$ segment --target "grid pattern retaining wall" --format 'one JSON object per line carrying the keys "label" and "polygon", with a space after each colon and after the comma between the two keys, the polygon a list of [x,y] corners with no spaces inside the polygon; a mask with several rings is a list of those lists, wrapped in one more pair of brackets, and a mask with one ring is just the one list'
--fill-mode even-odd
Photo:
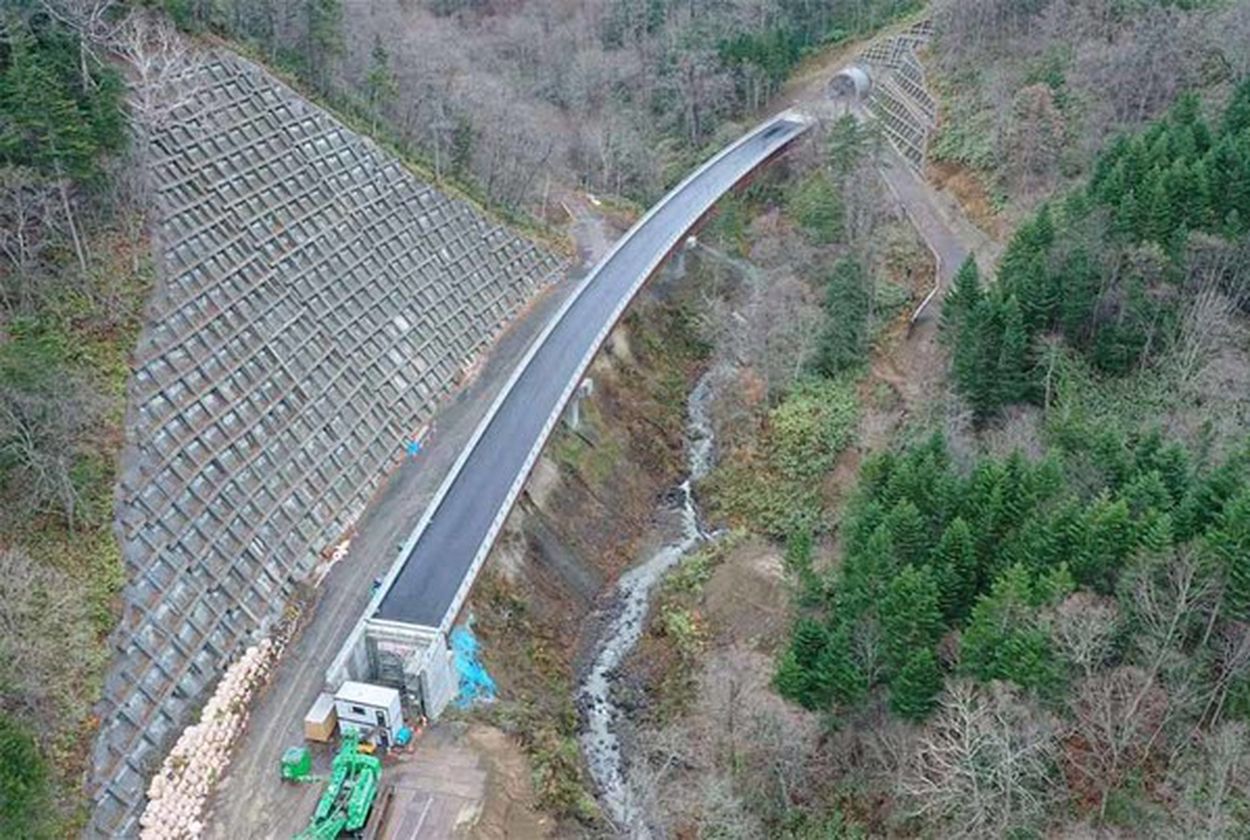
{"label": "grid pattern retaining wall", "polygon": [[916,52],[930,40],[932,33],[932,21],[925,20],[914,25],[901,34],[876,41],[858,59],[869,67],[874,82],[867,104],[877,119],[890,143],[916,169],[922,169],[925,163],[928,141],[936,125],[936,105],[926,86],[923,68]]}
{"label": "grid pattern retaining wall", "polygon": [[558,260],[413,177],[404,167],[248,62],[218,53],[188,81],[195,95],[155,132],[151,175],[160,219],[157,235],[162,282],[150,305],[148,326],[136,352],[118,502],[118,524],[128,578],[93,758],[93,833],[112,836],[134,834],[147,778],[231,656],[276,620],[295,583],[309,575],[323,549],[349,526],[402,450],[404,439],[423,424],[477,353],[536,288],[560,269]]}

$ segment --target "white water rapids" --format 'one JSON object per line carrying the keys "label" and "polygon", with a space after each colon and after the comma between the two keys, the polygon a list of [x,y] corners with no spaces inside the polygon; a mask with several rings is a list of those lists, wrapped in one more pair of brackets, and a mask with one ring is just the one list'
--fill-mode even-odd
{"label": "white water rapids", "polygon": [[711,393],[710,377],[704,373],[690,394],[687,403],[687,431],[686,446],[688,475],[678,488],[680,503],[680,537],[622,575],[617,584],[614,602],[618,607],[599,642],[595,658],[579,689],[579,699],[585,711],[587,726],[581,738],[582,750],[600,793],[600,799],[619,830],[632,838],[649,838],[650,834],[622,772],[620,743],[613,726],[619,711],[610,699],[610,676],[636,644],[640,637],[649,608],[649,595],[664,573],[707,537],[700,526],[691,483],[705,476],[711,467],[714,441],[708,409]]}

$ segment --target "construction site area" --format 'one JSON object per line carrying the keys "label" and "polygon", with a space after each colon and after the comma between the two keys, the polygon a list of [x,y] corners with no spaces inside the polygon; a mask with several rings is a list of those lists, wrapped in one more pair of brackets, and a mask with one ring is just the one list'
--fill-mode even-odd
{"label": "construction site area", "polygon": [[[442,189],[257,65],[217,46],[175,82],[177,104],[150,133],[159,278],[135,355],[118,495],[118,528],[127,576],[90,766],[91,835],[154,838],[443,838],[447,836],[546,836],[552,820],[535,808],[531,766],[513,736],[451,711],[495,696],[472,635],[470,591],[488,557],[515,554],[518,539],[560,541],[520,534],[569,467],[543,451],[552,435],[590,440],[580,408],[620,374],[600,353],[633,359],[621,321],[646,282],[669,257],[678,280],[715,203],[787,153],[809,130],[849,116],[881,132],[880,178],[936,259],[936,281],[913,321],[963,261],[976,234],[921,184],[937,116],[920,57],[934,30],[925,18],[868,43],[800,91],[795,101],[720,148],[629,227],[630,214],[581,190],[556,189],[551,212],[576,251],[510,229],[467,198]],[[596,566],[567,561],[554,575],[577,592],[570,620],[585,620],[622,567],[616,555]],[[704,538],[690,485],[708,466],[691,454],[691,475],[682,486],[691,547]],[[650,506],[655,486],[622,489]],[[619,828],[633,819],[606,810]],[[595,777],[606,800],[613,783]]]}
{"label": "construction site area", "polygon": [[[244,59],[220,52],[185,80],[185,99],[154,135],[162,278],[137,355],[119,507],[128,578],[93,763],[93,831],[108,836],[259,838],[294,834],[307,840],[350,836],[388,838],[445,837],[473,826],[507,825],[507,836],[542,836],[545,819],[519,804],[528,783],[524,760],[496,731],[461,723],[432,723],[454,699],[465,704],[494,690],[470,652],[463,657],[452,629],[474,579],[567,400],[575,407],[591,388],[574,389],[633,295],[723,193],[808,128],[810,118],[785,111],[729,146],[678,186],[615,246],[622,227],[572,192],[563,205],[580,258],[572,262],[489,221],[471,205],[428,186],[388,155]],[[634,242],[645,251],[625,272],[629,290],[593,339],[536,440],[515,442],[531,450],[481,544],[459,546],[467,570],[439,585],[451,592],[422,621],[388,621],[383,605],[440,504],[537,349],[601,271]],[[876,120],[905,168],[920,172],[936,114],[916,52],[932,34],[926,20],[872,46],[820,88],[811,110]],[[909,174],[891,177],[905,209],[942,236],[926,196],[907,193]],[[663,224],[663,239],[648,240],[647,221],[697,194],[683,221]],[[702,187],[696,181],[739,159],[718,186]]]}
{"label": "construction site area", "polygon": [[0,840],[430,840],[724,838],[1250,838],[1250,0],[724,0],[14,0],[0,13]]}

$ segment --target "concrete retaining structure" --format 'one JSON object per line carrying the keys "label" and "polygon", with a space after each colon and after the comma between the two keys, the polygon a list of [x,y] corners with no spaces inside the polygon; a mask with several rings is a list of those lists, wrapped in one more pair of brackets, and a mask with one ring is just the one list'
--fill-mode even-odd
{"label": "concrete retaining structure", "polygon": [[308,578],[323,551],[348,529],[416,429],[429,420],[438,402],[519,306],[562,268],[559,260],[414,177],[402,164],[301,98],[259,68],[230,54],[217,54],[190,81],[195,94],[154,132],[151,173],[158,212],[158,256],[161,278],[135,358],[118,501],[118,525],[127,574],[122,621],[112,641],[116,657],[106,679],[90,785],[96,805],[89,834],[124,837],[135,833],[145,782],[233,653],[271,627],[297,583]]}
{"label": "concrete retaining structure", "polygon": [[873,42],[857,59],[858,66],[867,68],[872,80],[871,90],[867,98],[868,108],[877,119],[887,139],[909,165],[919,171],[924,169],[928,142],[936,126],[937,106],[927,89],[923,67],[917,54],[931,39],[933,32],[932,22],[926,19],[910,27],[902,33]]}

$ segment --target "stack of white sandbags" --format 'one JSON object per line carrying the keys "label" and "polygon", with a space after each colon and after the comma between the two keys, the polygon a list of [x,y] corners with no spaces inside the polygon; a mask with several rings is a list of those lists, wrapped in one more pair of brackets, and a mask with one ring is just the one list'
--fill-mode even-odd
{"label": "stack of white sandbags", "polygon": [[202,711],[200,722],[185,729],[149,786],[147,806],[140,819],[142,840],[183,840],[200,837],[203,832],[202,813],[213,786],[227,766],[232,745],[245,724],[250,700],[263,683],[279,652],[280,645],[266,639],[246,649],[239,659],[228,668]]}

